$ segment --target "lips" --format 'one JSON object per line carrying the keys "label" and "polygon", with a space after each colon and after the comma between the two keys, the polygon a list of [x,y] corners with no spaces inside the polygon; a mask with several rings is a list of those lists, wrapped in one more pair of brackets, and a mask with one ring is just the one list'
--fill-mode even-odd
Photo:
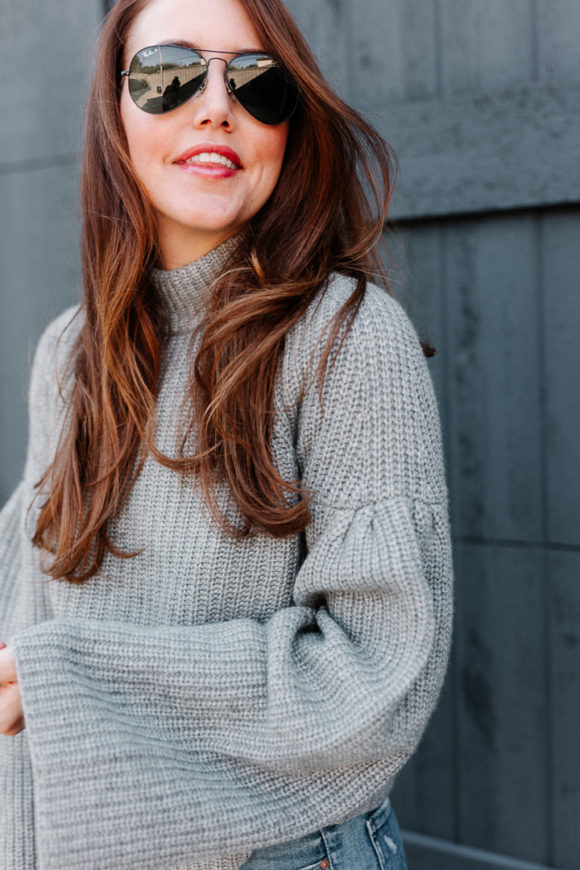
{"label": "lips", "polygon": [[[179,156],[174,162],[178,164],[186,164],[199,154],[204,156],[198,161],[192,162],[188,165],[196,165],[208,167],[214,166],[219,167],[227,166],[224,161],[223,158],[233,165],[233,169],[242,169],[242,163],[238,154],[232,149],[226,146],[209,143],[202,143],[189,149]],[[218,155],[221,159],[212,161],[211,155]],[[232,165],[228,167],[232,170]]]}

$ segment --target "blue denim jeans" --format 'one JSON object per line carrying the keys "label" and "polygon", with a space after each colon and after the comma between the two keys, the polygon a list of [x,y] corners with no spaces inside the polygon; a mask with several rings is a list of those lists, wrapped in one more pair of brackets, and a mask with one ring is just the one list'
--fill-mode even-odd
{"label": "blue denim jeans", "polygon": [[255,850],[240,870],[407,870],[407,866],[401,834],[395,813],[388,797],[374,810],[340,824],[329,826],[299,839]]}

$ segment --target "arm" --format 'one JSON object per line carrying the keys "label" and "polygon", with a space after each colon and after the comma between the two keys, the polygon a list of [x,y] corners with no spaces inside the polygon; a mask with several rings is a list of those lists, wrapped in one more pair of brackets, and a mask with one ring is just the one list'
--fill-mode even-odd
{"label": "arm", "polygon": [[[29,625],[52,616],[48,594],[43,586],[38,556],[31,544],[35,512],[32,507],[36,491],[35,487],[49,461],[50,450],[49,445],[55,434],[55,410],[57,394],[57,346],[62,333],[71,322],[74,309],[69,309],[49,325],[39,340],[32,366],[28,399],[29,411],[29,431],[26,462],[22,481],[0,513],[0,637],[7,637]],[[24,729],[19,685],[13,673],[14,663],[11,649],[1,653],[0,686],[0,734],[15,735]],[[62,349],[65,353],[71,339],[70,334]]]}
{"label": "arm", "polygon": [[[49,461],[50,443],[54,441],[55,429],[54,411],[57,393],[57,374],[56,370],[57,346],[60,337],[72,320],[74,309],[69,309],[49,325],[39,340],[31,371],[28,401],[29,415],[29,429],[26,461],[22,480],[0,514],[0,639],[6,640],[11,634],[30,622],[41,619],[44,615],[32,601],[31,591],[24,586],[23,575],[32,575],[39,579],[40,573],[31,543],[34,511],[28,512],[35,496],[35,486]],[[72,329],[62,343],[58,368],[62,372],[62,364],[72,337]]]}
{"label": "arm", "polygon": [[[34,485],[41,475],[47,461],[52,425],[51,417],[55,394],[55,350],[57,338],[71,317],[70,311],[48,327],[39,343],[32,368],[29,396],[29,434],[26,464],[22,481],[0,515],[0,638],[9,643],[11,636],[34,624],[51,618],[52,610],[35,551],[30,542],[32,513],[28,510],[34,496]],[[0,734],[0,867],[36,867],[35,806],[35,784],[31,765],[26,728],[20,734],[23,724],[17,715],[21,705],[20,691],[18,682],[0,689],[0,731],[6,725],[7,731]],[[14,675],[10,646],[0,653],[0,681],[13,681]]]}
{"label": "arm", "polygon": [[[315,388],[302,402],[298,452],[305,481],[318,492],[308,533],[308,554],[296,579],[293,606],[279,610],[266,621],[243,619],[194,626],[144,626],[79,618],[54,621],[25,630],[13,638],[35,774],[40,847],[45,866],[117,867],[121,847],[126,867],[159,868],[181,859],[225,854],[300,836],[310,830],[315,817],[320,826],[351,816],[388,785],[414,749],[434,708],[445,670],[451,625],[451,571],[446,502],[436,412],[430,383],[415,335],[392,303],[364,311],[326,382],[322,415]],[[122,830],[148,832],[122,842]],[[353,419],[360,430],[352,437]]]}

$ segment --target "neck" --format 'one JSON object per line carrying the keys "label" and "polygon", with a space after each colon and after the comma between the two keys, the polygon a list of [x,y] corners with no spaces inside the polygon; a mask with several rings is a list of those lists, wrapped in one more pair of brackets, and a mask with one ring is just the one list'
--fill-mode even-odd
{"label": "neck", "polygon": [[240,243],[240,234],[236,234],[205,254],[188,263],[172,269],[153,269],[151,275],[159,297],[168,315],[170,331],[174,333],[191,331],[192,325],[197,318],[214,281],[220,273],[229,257]]}
{"label": "neck", "polygon": [[174,225],[169,233],[164,233],[162,227],[159,228],[159,246],[163,269],[168,270],[180,268],[197,260],[209,253],[238,232],[239,228],[232,228],[219,232],[201,232],[193,234],[189,228],[185,227],[176,229]]}

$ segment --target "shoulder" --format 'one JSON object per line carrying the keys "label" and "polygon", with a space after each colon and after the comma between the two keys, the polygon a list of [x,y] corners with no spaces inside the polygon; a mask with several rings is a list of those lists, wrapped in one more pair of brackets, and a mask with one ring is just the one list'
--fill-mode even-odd
{"label": "shoulder", "polygon": [[31,389],[34,390],[35,383],[55,381],[64,374],[67,361],[74,346],[83,322],[83,316],[82,309],[78,306],[73,306],[68,308],[48,324],[38,341],[31,373]]}
{"label": "shoulder", "polygon": [[284,363],[287,406],[296,408],[296,438],[298,461],[304,476],[328,502],[353,504],[399,495],[430,501],[446,498],[438,408],[428,367],[417,333],[402,306],[382,288],[369,283],[349,331],[335,339],[320,391],[317,373],[329,333],[328,326],[356,288],[354,280],[333,275],[325,291],[312,304],[290,340]]}
{"label": "shoulder", "polygon": [[34,483],[40,478],[49,463],[58,439],[59,427],[64,417],[65,404],[61,401],[65,393],[63,389],[68,368],[68,362],[82,323],[82,313],[79,307],[70,307],[56,318],[46,327],[38,342],[30,375],[29,397],[29,429],[28,452],[25,476]]}
{"label": "shoulder", "polygon": [[31,428],[36,418],[52,416],[60,399],[65,396],[66,390],[67,376],[70,370],[69,361],[84,319],[83,311],[78,305],[67,309],[46,327],[38,342],[30,375],[29,400],[29,408]]}
{"label": "shoulder", "polygon": [[[378,345],[385,348],[401,346],[408,347],[410,351],[420,350],[419,340],[409,317],[400,303],[384,289],[369,282],[366,287],[364,296],[349,332],[350,342],[354,345],[367,349]],[[356,290],[356,280],[333,272],[329,278],[327,286],[321,290],[310,306],[301,323],[302,330],[310,343],[316,342],[321,334],[327,331],[329,325]]]}
{"label": "shoulder", "polygon": [[[418,336],[409,317],[400,303],[381,287],[368,283],[361,303],[346,335],[341,331],[335,340],[331,360],[338,349],[335,366],[345,377],[360,378],[372,383],[390,373],[391,378],[397,380],[429,377],[424,356]],[[297,387],[299,380],[303,383],[320,361],[333,323],[342,308],[355,292],[356,284],[354,279],[334,273],[329,277],[326,287],[321,289],[301,319],[289,333],[285,356],[287,374]]]}
{"label": "shoulder", "polygon": [[82,325],[83,319],[82,308],[77,305],[68,308],[50,322],[45,328],[39,340],[36,355],[41,361],[46,361],[46,356],[54,354],[57,346],[63,344],[68,351],[72,348]]}

